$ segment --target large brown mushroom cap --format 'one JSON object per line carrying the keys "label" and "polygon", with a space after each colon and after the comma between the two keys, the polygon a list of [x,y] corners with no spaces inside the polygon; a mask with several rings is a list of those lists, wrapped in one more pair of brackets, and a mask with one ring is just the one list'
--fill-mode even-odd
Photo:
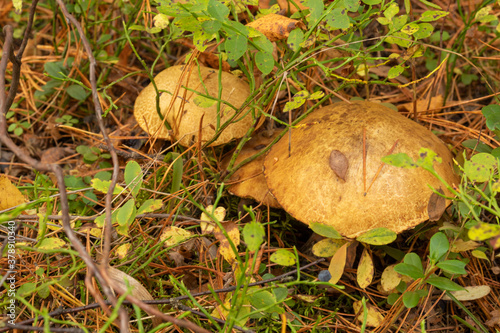
{"label": "large brown mushroom cap", "polygon": [[[381,165],[381,157],[388,155],[395,144],[394,153],[405,153],[415,160],[421,147],[430,148],[442,158],[442,164],[433,164],[436,172],[450,184],[457,183],[459,178],[454,174],[451,152],[432,132],[392,110],[379,104],[367,102],[355,102],[351,104],[343,102],[325,107],[313,112],[292,129],[290,157],[288,147],[288,136],[282,138],[270,151],[265,160],[265,174],[269,188],[282,207],[294,217],[306,223],[319,222],[333,226],[338,232],[347,237],[355,237],[374,228],[384,227],[399,233],[429,218],[428,208],[436,197],[429,185],[449,195],[443,184],[423,168],[407,169],[384,165],[365,196],[363,165],[363,133],[365,128],[366,168],[366,188],[370,185]],[[341,165],[348,165],[344,178],[340,169]],[[330,166],[331,155],[336,160],[334,169]]]}
{"label": "large brown mushroom cap", "polygon": [[[240,197],[251,198],[268,206],[276,208],[281,208],[279,204],[269,191],[263,171],[263,166],[265,153],[244,165],[240,168],[231,176],[230,181],[233,184],[228,187],[229,192]],[[280,131],[276,130],[272,131],[264,130],[257,133],[245,144],[235,160],[235,166],[246,159],[259,153],[265,148],[279,135]],[[232,154],[222,161],[223,167],[226,168],[232,158]]]}
{"label": "large brown mushroom cap", "polygon": [[[201,142],[207,142],[213,138],[217,129],[235,115],[236,111],[229,105],[239,109],[250,94],[250,89],[248,84],[234,75],[225,72],[221,73],[222,92],[221,96],[220,115],[217,109],[217,102],[209,107],[196,106],[195,98],[200,95],[212,97],[216,99],[219,95],[219,86],[218,71],[202,66],[172,66],[159,73],[154,79],[160,94],[160,109],[166,120],[172,129],[172,137],[165,127],[156,110],[156,93],[152,84],[148,85],[137,97],[134,108],[134,115],[139,125],[151,135],[160,138],[179,140],[182,145],[187,146],[197,141],[201,122]],[[247,108],[238,115],[210,146],[214,146],[226,143],[236,138],[241,138],[246,133],[253,123],[252,115]],[[173,96],[179,86],[172,108],[169,109]],[[218,114],[221,119],[217,122]]]}

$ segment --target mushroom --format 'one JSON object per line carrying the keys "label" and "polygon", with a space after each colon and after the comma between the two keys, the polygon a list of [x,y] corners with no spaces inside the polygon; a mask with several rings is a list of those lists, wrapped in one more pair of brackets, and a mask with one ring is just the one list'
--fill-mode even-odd
{"label": "mushroom", "polygon": [[[268,206],[276,208],[282,208],[269,191],[263,171],[263,166],[265,155],[264,153],[250,162],[244,165],[240,168],[230,177],[229,182],[232,183],[228,188],[229,192],[234,195],[245,198],[251,198]],[[260,152],[270,144],[279,134],[280,130],[276,129],[274,130],[264,130],[257,133],[245,144],[235,160],[235,166],[244,160]],[[226,169],[233,155],[229,155],[222,162],[223,167]]]}
{"label": "mushroom", "polygon": [[[181,145],[188,146],[200,139],[202,143],[212,140],[222,125],[234,117],[230,124],[222,131],[218,137],[210,146],[221,145],[234,139],[243,137],[252,125],[254,120],[250,110],[246,109],[234,116],[250,95],[250,89],[248,84],[234,75],[224,72],[220,72],[222,89],[220,98],[222,102],[218,106],[219,86],[219,72],[203,66],[172,66],[159,73],[154,79],[160,95],[159,107],[164,119],[171,127],[173,131],[168,131],[156,110],[156,92],[152,83],[143,89],[135,101],[134,116],[142,129],[158,138],[178,140]],[[201,138],[197,137],[201,131]],[[175,99],[171,102],[174,95]]]}
{"label": "mushroom", "polygon": [[341,234],[351,239],[372,229],[383,227],[399,233],[428,219],[441,215],[450,201],[435,194],[433,188],[448,196],[449,192],[442,183],[423,168],[400,168],[382,164],[381,157],[392,154],[405,153],[415,160],[421,147],[429,148],[442,158],[442,163],[433,165],[436,171],[448,184],[459,183],[453,171],[452,155],[445,145],[429,130],[381,104],[357,101],[351,103],[337,103],[314,111],[292,129],[290,154],[288,136],[284,137],[271,148],[264,162],[266,179],[271,192],[286,211],[299,220],[306,223],[319,222],[332,226]]}

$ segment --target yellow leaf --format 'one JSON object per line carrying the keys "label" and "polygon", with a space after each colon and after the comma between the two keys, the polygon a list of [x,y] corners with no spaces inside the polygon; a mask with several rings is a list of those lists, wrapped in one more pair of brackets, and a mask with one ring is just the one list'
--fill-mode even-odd
{"label": "yellow leaf", "polygon": [[191,232],[178,227],[172,226],[165,229],[160,237],[160,241],[166,240],[164,244],[165,247],[169,247],[177,245],[188,239],[192,234]]}
{"label": "yellow leaf", "polygon": [[328,271],[330,272],[331,276],[329,283],[336,284],[340,279],[343,274],[345,266],[346,261],[347,249],[348,243],[346,243],[337,250],[330,263]]}
{"label": "yellow leaf", "polygon": [[360,287],[364,289],[370,285],[372,281],[374,272],[374,267],[372,259],[366,247],[361,256],[357,271],[357,281]]}
{"label": "yellow leaf", "polygon": [[125,258],[129,251],[131,245],[130,243],[126,243],[121,245],[117,248],[116,248],[115,252],[119,259],[121,259]]}
{"label": "yellow leaf", "polygon": [[4,175],[0,175],[0,210],[8,209],[22,204],[26,202],[24,197],[16,186],[14,186],[8,178]]}
{"label": "yellow leaf", "polygon": [[[376,308],[369,304],[366,305],[368,312],[368,314],[366,324],[369,327],[376,327],[380,325],[384,319],[382,315]],[[358,314],[357,319],[358,321],[363,322],[364,316],[363,310],[362,307],[362,301],[354,301],[353,306],[354,312]]]}
{"label": "yellow leaf", "polygon": [[[234,252],[228,240],[222,231],[217,227],[215,227],[214,234],[217,240],[219,240],[220,244],[219,250],[221,254],[225,260],[232,264],[236,261],[236,257],[237,253]],[[234,222],[231,221],[222,223],[222,225],[231,240],[236,247],[240,244],[240,233],[237,225]]]}
{"label": "yellow leaf", "polygon": [[44,250],[49,250],[58,249],[63,247],[67,244],[62,240],[58,238],[52,237],[47,237],[49,238],[44,238],[40,243],[39,247],[37,248]]}
{"label": "yellow leaf", "polygon": [[[215,226],[214,222],[206,213],[202,212],[200,219],[201,220],[200,225],[203,234],[210,234],[214,232],[214,228]],[[213,212],[214,217],[220,222],[224,220],[226,213],[226,209],[222,207],[217,207]],[[205,210],[212,213],[213,207],[214,206],[210,205],[206,207],[205,206]]]}
{"label": "yellow leaf", "polygon": [[[486,296],[491,292],[491,288],[489,286],[485,285],[481,285],[479,286],[471,286],[465,287],[465,290],[454,291],[450,292],[457,300],[462,301],[469,301],[479,299]],[[451,300],[451,298],[444,294],[443,299],[446,300]]]}
{"label": "yellow leaf", "polygon": [[476,249],[480,244],[477,242],[469,240],[470,241],[465,241],[461,239],[458,239],[452,243],[451,246],[451,251],[456,253],[468,251]]}
{"label": "yellow leaf", "polygon": [[313,254],[320,257],[329,257],[333,256],[338,249],[348,241],[341,239],[326,238],[313,245],[312,250]]}
{"label": "yellow leaf", "polygon": [[382,288],[385,292],[389,292],[393,290],[398,286],[401,281],[401,275],[393,269],[395,265],[391,265],[387,267],[386,267],[383,272],[381,278],[381,284]]}

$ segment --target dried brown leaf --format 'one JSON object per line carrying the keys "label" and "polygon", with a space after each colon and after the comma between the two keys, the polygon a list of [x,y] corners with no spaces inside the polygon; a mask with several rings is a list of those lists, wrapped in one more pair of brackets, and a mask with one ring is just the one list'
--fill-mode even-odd
{"label": "dried brown leaf", "polygon": [[[441,196],[434,192],[433,192],[430,197],[427,208],[430,222],[431,221],[436,221],[440,219],[446,208],[446,202],[445,198]],[[437,191],[442,194],[444,194],[443,190],[439,189]]]}
{"label": "dried brown leaf", "polygon": [[364,289],[370,285],[373,279],[374,271],[374,267],[372,259],[366,247],[361,256],[357,271],[357,281],[359,286]]}
{"label": "dried brown leaf", "polygon": [[330,153],[329,163],[330,167],[338,177],[345,181],[346,181],[346,177],[349,166],[349,164],[348,160],[345,155],[341,152],[337,150],[332,150],[331,155]]}
{"label": "dried brown leaf", "polygon": [[267,37],[271,42],[288,38],[290,32],[297,28],[305,29],[305,25],[300,21],[286,17],[281,15],[273,14],[268,14],[254,21],[247,24],[247,26],[251,27],[259,31]]}

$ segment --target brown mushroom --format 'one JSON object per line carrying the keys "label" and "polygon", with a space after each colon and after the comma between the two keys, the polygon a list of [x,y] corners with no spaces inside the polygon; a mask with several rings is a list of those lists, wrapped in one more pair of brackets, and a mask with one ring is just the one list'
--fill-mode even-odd
{"label": "brown mushroom", "polygon": [[[268,206],[276,208],[281,208],[279,204],[269,191],[263,171],[263,166],[265,154],[263,154],[240,168],[231,176],[229,182],[233,183],[227,188],[230,193],[243,198],[251,198]],[[260,131],[253,136],[243,147],[236,159],[234,164],[235,166],[246,159],[260,152],[270,144],[279,134],[280,130],[276,129],[270,131],[266,130]],[[223,167],[226,169],[233,155],[229,155],[222,162]]]}
{"label": "brown mushroom", "polygon": [[429,218],[429,210],[441,207],[441,213],[450,201],[435,204],[440,200],[429,186],[450,196],[444,185],[427,171],[421,168],[399,168],[381,163],[381,157],[394,153],[405,153],[415,160],[421,147],[432,149],[443,159],[441,164],[434,163],[435,171],[450,184],[459,182],[453,171],[452,155],[445,145],[429,130],[392,110],[379,104],[359,101],[351,104],[343,102],[325,107],[313,112],[292,129],[290,156],[288,145],[288,136],[284,137],[270,150],[265,160],[265,175],[269,188],[282,207],[294,217],[306,223],[319,222],[332,226],[342,235],[351,238],[375,228],[384,227],[399,233]]}
{"label": "brown mushroom", "polygon": [[[245,101],[250,95],[250,89],[248,84],[234,75],[224,72],[220,73],[222,89],[220,109],[218,113],[219,79],[219,71],[201,66],[172,66],[159,73],[154,79],[160,94],[160,109],[166,121],[171,127],[173,131],[168,131],[158,115],[156,108],[156,93],[153,84],[148,85],[137,97],[134,108],[134,115],[140,127],[154,137],[175,140],[186,147],[197,141],[201,127],[201,143],[207,142],[212,139],[220,127],[238,112],[233,108],[240,109]],[[243,137],[253,123],[253,117],[249,109],[245,109],[234,118],[231,122],[210,145],[214,146],[226,143],[233,139]],[[171,103],[173,94],[176,99]]]}

